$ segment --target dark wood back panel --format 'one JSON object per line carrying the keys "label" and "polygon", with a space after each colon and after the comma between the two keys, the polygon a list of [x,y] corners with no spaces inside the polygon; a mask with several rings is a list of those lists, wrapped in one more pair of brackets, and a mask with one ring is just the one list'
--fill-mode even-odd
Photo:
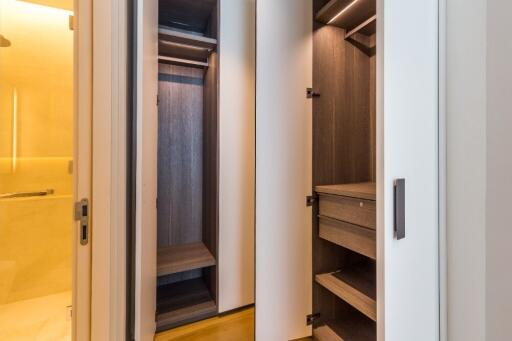
{"label": "dark wood back panel", "polygon": [[[324,25],[314,21],[313,44],[313,89],[321,95],[313,99],[313,186],[331,184],[373,181],[375,176],[375,84],[375,66],[372,70],[371,57],[355,45],[344,39],[344,30],[336,27]],[[319,238],[318,208],[316,204],[313,209],[313,275],[337,270],[343,266],[353,262],[354,253]],[[320,325],[326,320],[337,318],[345,313],[345,306],[330,293],[315,283],[313,278],[313,312],[322,314],[314,325]],[[314,13],[324,4],[325,0],[314,0]]]}
{"label": "dark wood back panel", "polygon": [[164,64],[159,64],[158,150],[158,246],[165,246],[202,241],[203,221],[203,70],[194,68]]}
{"label": "dark wood back panel", "polygon": [[[206,70],[204,78],[204,98],[203,121],[204,129],[203,152],[203,175],[204,187],[202,201],[203,199],[203,242],[218,261],[217,251],[218,247],[218,172],[219,165],[218,146],[218,56],[214,51],[209,58],[209,68]],[[210,288],[213,297],[216,301],[217,284],[216,267],[204,271],[205,278]]]}
{"label": "dark wood back panel", "polygon": [[372,136],[370,106],[370,58],[362,51],[344,39],[344,30],[333,26],[320,26],[314,31],[313,74],[313,84],[315,91],[320,92],[320,97],[313,99],[313,185],[335,184],[354,182],[362,182],[371,180],[372,166]]}

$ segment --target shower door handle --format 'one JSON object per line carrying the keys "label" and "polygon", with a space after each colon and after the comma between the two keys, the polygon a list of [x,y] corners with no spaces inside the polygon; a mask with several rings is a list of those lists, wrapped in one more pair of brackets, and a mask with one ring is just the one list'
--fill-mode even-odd
{"label": "shower door handle", "polygon": [[45,196],[54,194],[54,190],[53,189],[49,189],[45,191],[25,192],[17,192],[0,194],[0,199],[22,198],[34,197]]}

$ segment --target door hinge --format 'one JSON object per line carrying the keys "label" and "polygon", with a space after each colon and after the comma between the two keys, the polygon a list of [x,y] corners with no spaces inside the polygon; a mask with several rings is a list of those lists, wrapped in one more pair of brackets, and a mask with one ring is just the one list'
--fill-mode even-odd
{"label": "door hinge", "polygon": [[307,325],[311,325],[313,324],[315,320],[319,319],[321,315],[320,313],[316,313],[314,314],[310,314],[306,316],[306,321]]}
{"label": "door hinge", "polygon": [[307,196],[306,199],[306,206],[308,207],[313,206],[313,205],[316,201],[316,197],[314,196]]}
{"label": "door hinge", "polygon": [[160,100],[158,93],[156,97],[156,102],[157,106],[159,106]]}
{"label": "door hinge", "polygon": [[81,245],[88,245],[89,227],[89,210],[88,199],[85,198],[80,201],[75,203],[74,211],[74,215],[75,221],[79,221],[80,226],[79,235]]}
{"label": "door hinge", "polygon": [[307,98],[309,98],[320,97],[320,93],[315,92],[313,89],[314,88],[307,88],[306,91]]}

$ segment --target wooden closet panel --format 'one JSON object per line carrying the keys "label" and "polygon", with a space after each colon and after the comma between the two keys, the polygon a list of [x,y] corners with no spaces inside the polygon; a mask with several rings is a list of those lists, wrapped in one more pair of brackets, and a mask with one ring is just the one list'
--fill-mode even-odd
{"label": "wooden closet panel", "polygon": [[313,100],[313,181],[315,185],[346,183],[367,181],[371,180],[371,131],[370,108],[370,59],[365,53],[344,39],[344,30],[331,26],[320,26],[314,32],[314,47],[313,58],[314,62],[313,87],[321,95]]}
{"label": "wooden closet panel", "polygon": [[[370,143],[371,156],[370,160],[371,164],[371,182],[376,182],[376,148],[377,144],[376,139],[376,70],[376,55],[374,48],[370,56],[370,123],[371,139]],[[375,34],[371,38],[372,45],[375,46],[376,38]]]}
{"label": "wooden closet panel", "polygon": [[202,241],[203,180],[203,70],[194,68],[164,64],[159,64],[158,146],[158,247]]}
{"label": "wooden closet panel", "polygon": [[[202,195],[203,206],[202,217],[203,217],[202,236],[204,245],[210,250],[215,259],[218,259],[218,240],[217,236],[218,230],[218,55],[214,51],[209,58],[209,68],[205,71],[204,86],[203,121],[204,132],[203,149],[203,187],[204,189]],[[217,284],[216,267],[204,270],[205,281],[208,283],[214,300],[216,300],[217,290]]]}

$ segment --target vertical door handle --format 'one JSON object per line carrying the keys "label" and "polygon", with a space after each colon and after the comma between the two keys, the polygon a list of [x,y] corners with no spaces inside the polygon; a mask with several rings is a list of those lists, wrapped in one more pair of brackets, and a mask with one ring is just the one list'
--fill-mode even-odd
{"label": "vertical door handle", "polygon": [[394,180],[394,229],[397,240],[405,239],[405,179],[401,179]]}

